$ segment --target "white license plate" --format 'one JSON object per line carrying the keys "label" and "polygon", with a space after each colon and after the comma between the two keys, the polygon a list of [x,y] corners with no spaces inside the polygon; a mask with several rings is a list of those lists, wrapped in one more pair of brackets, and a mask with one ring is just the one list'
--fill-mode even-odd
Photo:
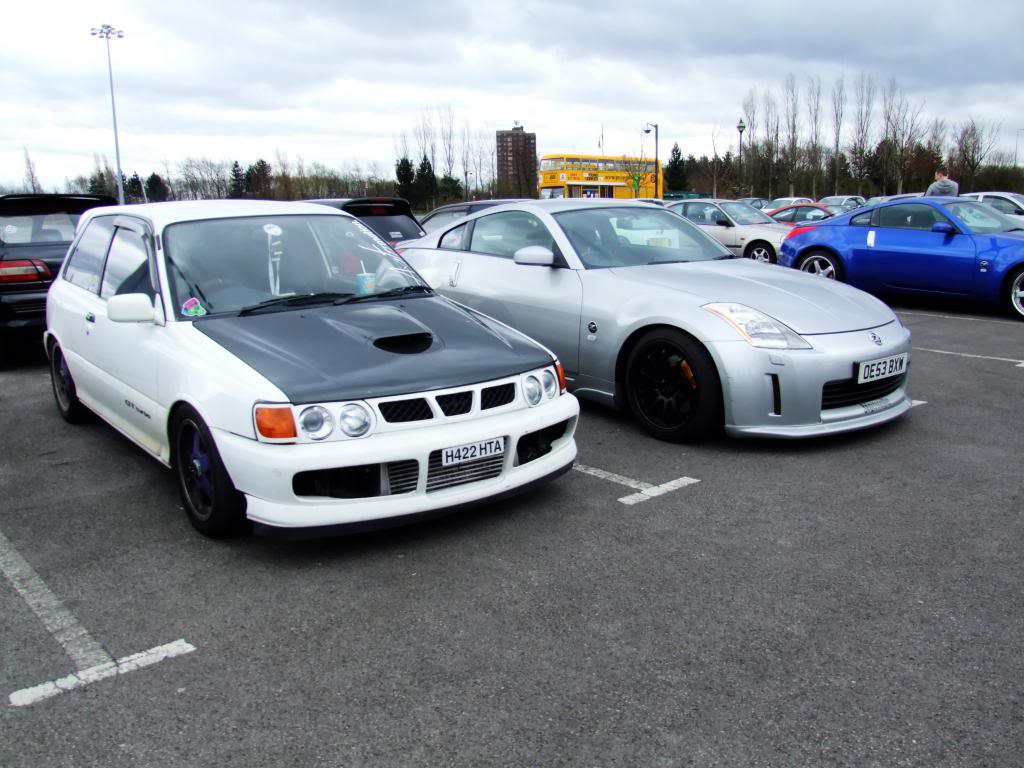
{"label": "white license plate", "polygon": [[493,438],[481,441],[443,449],[441,453],[442,466],[451,466],[479,459],[504,455],[504,438]]}
{"label": "white license plate", "polygon": [[896,355],[860,363],[858,369],[857,383],[859,384],[903,374],[906,370],[907,353]]}

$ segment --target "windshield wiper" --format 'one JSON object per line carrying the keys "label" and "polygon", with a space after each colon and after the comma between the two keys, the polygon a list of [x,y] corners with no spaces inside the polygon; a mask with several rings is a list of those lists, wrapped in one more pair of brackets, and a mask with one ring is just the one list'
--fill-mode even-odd
{"label": "windshield wiper", "polygon": [[427,286],[421,285],[410,285],[405,287],[396,288],[381,292],[361,295],[349,295],[343,296],[334,301],[334,304],[339,305],[373,299],[397,297],[419,293],[426,294],[433,294],[432,289]]}
{"label": "windshield wiper", "polygon": [[713,260],[729,260],[739,258],[734,254],[724,254],[713,258]]}
{"label": "windshield wiper", "polygon": [[238,316],[253,314],[274,307],[285,307],[308,306],[318,304],[337,302],[353,296],[351,293],[328,292],[315,293],[276,297],[251,305],[244,307],[238,312]]}

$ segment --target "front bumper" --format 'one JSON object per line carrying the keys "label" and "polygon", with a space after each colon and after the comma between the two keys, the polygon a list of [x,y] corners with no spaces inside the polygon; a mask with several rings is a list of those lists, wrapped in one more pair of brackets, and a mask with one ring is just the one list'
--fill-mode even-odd
{"label": "front bumper", "polygon": [[[911,347],[910,331],[894,322],[873,330],[885,340],[881,346],[873,343],[867,330],[805,337],[814,347],[809,350],[769,350],[756,348],[743,341],[713,343],[710,348],[721,375],[725,408],[725,432],[732,436],[800,438],[835,434],[872,427],[898,418],[912,408],[907,386]],[[907,373],[894,391],[864,402],[837,408],[824,408],[822,400],[825,383],[848,380],[856,376],[856,364],[901,353],[908,354]]]}
{"label": "front bumper", "polygon": [[[214,437],[220,456],[237,489],[246,495],[248,518],[257,524],[278,528],[301,528],[345,525],[423,513],[459,506],[508,493],[554,475],[574,461],[577,452],[574,436],[580,408],[574,396],[567,394],[537,408],[513,410],[502,414],[375,435],[363,439],[312,444],[273,445],[214,429]],[[414,460],[420,468],[414,492],[349,499],[314,496],[297,496],[292,485],[296,473]],[[498,476],[427,492],[429,455],[437,450],[496,437],[506,437],[506,451]],[[565,421],[565,433],[552,443],[550,452],[525,464],[517,464],[516,448],[519,438]]]}

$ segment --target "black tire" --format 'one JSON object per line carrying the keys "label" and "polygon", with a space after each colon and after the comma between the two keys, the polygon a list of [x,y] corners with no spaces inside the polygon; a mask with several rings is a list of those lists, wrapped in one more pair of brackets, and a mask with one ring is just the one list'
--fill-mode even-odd
{"label": "black tire", "polygon": [[216,538],[237,534],[246,527],[244,496],[235,488],[221,460],[211,433],[201,417],[190,406],[183,406],[174,415],[170,430],[172,465],[176,476],[183,505],[191,523],[202,534]]}
{"label": "black tire", "polygon": [[1007,281],[1007,288],[1005,298],[1006,304],[1008,309],[1013,316],[1020,320],[1024,320],[1024,266],[1011,274]]}
{"label": "black tire", "polygon": [[708,352],[690,336],[675,328],[659,328],[644,334],[633,347],[627,360],[625,390],[629,408],[644,429],[656,438],[671,442],[690,442],[702,439],[721,428],[723,420],[721,383],[713,361]]}
{"label": "black tire", "polygon": [[51,383],[55,401],[59,412],[63,419],[69,423],[77,424],[87,420],[90,413],[77,397],[77,390],[60,345],[54,341],[49,348],[49,363]]}
{"label": "black tire", "polygon": [[801,271],[842,282],[846,277],[840,260],[835,254],[824,250],[813,250],[802,256],[799,260],[798,267]]}
{"label": "black tire", "polygon": [[755,241],[747,246],[744,252],[744,257],[756,261],[773,264],[777,264],[777,255],[774,248],[768,243],[763,241]]}

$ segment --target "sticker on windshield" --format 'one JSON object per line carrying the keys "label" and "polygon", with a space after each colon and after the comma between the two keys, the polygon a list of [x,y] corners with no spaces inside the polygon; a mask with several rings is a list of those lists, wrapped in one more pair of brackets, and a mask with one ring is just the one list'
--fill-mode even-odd
{"label": "sticker on windshield", "polygon": [[18,231],[18,226],[11,224],[9,224],[4,227],[5,234],[10,235],[15,235]]}
{"label": "sticker on windshield", "polygon": [[393,231],[389,232],[390,237],[397,239],[399,239],[403,237],[403,233],[400,231]]}
{"label": "sticker on windshield", "polygon": [[263,226],[263,230],[272,237],[278,237],[282,235],[282,230],[277,224],[268,223]]}
{"label": "sticker on windshield", "polygon": [[191,297],[181,306],[181,315],[185,317],[201,317],[207,315],[207,311],[196,297]]}

